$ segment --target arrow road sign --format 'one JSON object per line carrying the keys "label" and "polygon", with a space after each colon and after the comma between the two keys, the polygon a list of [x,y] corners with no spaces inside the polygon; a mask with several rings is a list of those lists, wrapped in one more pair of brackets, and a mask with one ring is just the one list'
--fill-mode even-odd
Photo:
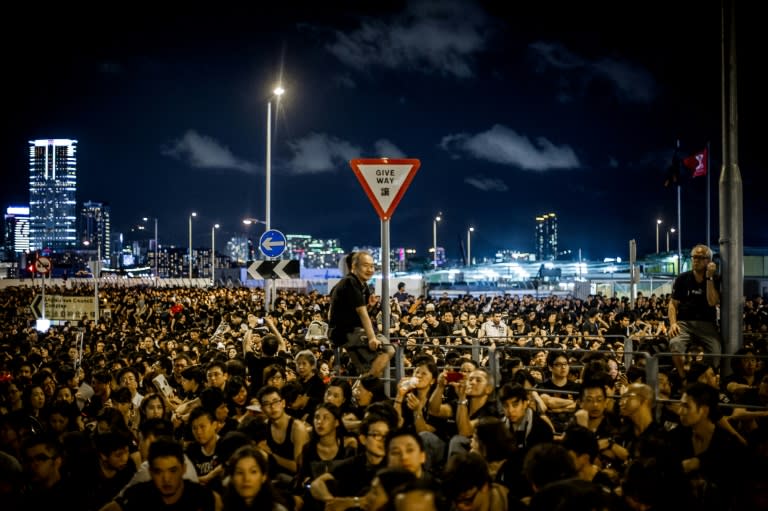
{"label": "arrow road sign", "polygon": [[286,242],[286,238],[284,234],[278,230],[270,229],[263,233],[259,242],[259,249],[265,256],[275,258],[280,256],[285,251],[287,243]]}
{"label": "arrow road sign", "polygon": [[291,279],[300,277],[300,265],[298,260],[289,260],[271,261],[268,260],[264,261],[256,261],[251,264],[247,270],[249,275],[255,279]]}
{"label": "arrow road sign", "polygon": [[[94,298],[90,296],[79,296],[45,295],[45,303],[46,317],[50,320],[80,320],[84,317],[91,319],[95,319],[95,307]],[[37,319],[42,318],[43,295],[39,294],[34,297],[30,306],[33,313]]]}
{"label": "arrow road sign", "polygon": [[30,306],[34,315],[36,319],[42,318],[42,312],[41,308],[42,302],[42,295],[37,294],[34,298]]}

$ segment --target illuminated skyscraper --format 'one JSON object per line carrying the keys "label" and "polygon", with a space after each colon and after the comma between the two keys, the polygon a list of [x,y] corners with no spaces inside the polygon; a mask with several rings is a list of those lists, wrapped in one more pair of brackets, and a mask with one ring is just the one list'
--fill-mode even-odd
{"label": "illuminated skyscraper", "polygon": [[553,260],[557,258],[558,244],[558,227],[556,213],[549,213],[536,217],[536,254],[537,260]]}
{"label": "illuminated skyscraper", "polygon": [[29,141],[30,187],[30,221],[29,228],[30,250],[50,249],[59,252],[75,248],[77,244],[76,219],[76,140],[64,139],[43,139]]}
{"label": "illuminated skyscraper", "polygon": [[29,250],[29,207],[25,206],[9,206],[4,217],[4,230],[5,246],[9,256],[12,258],[14,253],[17,254]]}
{"label": "illuminated skyscraper", "polygon": [[80,242],[89,246],[94,247],[98,241],[102,257],[108,258],[111,254],[111,216],[109,204],[99,202],[89,201],[83,204],[81,210],[81,215]]}

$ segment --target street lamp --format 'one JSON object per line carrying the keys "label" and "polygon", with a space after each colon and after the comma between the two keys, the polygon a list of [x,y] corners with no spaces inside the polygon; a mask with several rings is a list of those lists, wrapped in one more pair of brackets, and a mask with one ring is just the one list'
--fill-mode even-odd
{"label": "street lamp", "polygon": [[211,279],[212,279],[211,283],[212,287],[215,286],[215,256],[216,258],[215,249],[215,230],[219,228],[219,224],[214,224],[211,230]]}
{"label": "street lamp", "polygon": [[473,231],[474,233],[474,227],[469,227],[468,231],[467,232],[467,265],[469,268],[472,264],[471,253],[471,235]]}
{"label": "street lamp", "polygon": [[[267,232],[271,227],[271,120],[272,100],[268,101],[267,122],[266,160],[266,176],[265,225]],[[271,303],[271,297],[270,280],[266,279],[264,284],[265,298],[265,309],[269,310]],[[280,98],[285,92],[284,88],[279,85],[273,90],[273,94],[276,98],[276,103],[279,103]]]}
{"label": "street lamp", "polygon": [[[158,235],[158,221],[157,217],[154,217],[154,241],[155,269],[154,274],[155,278],[159,278],[158,267],[159,256]],[[150,219],[144,216],[143,221],[146,222]]]}
{"label": "street lamp", "polygon": [[656,228],[656,252],[658,255],[660,250],[659,243],[659,228],[662,223],[662,219],[657,219]]}
{"label": "street lamp", "polygon": [[670,252],[670,233],[674,234],[677,230],[673,227],[667,231],[666,236],[666,252]]}
{"label": "street lamp", "polygon": [[433,261],[435,272],[438,266],[437,245],[437,223],[441,221],[441,213],[433,219]]}
{"label": "street lamp", "polygon": [[189,270],[189,278],[192,279],[193,274],[192,257],[193,259],[192,238],[192,218],[197,216],[197,212],[192,212],[189,218],[189,254],[188,258]]}

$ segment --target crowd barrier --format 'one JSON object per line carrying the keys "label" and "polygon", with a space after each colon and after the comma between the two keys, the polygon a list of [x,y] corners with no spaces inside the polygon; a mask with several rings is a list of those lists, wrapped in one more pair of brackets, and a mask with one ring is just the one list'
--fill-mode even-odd
{"label": "crowd barrier", "polygon": [[[392,336],[391,341],[396,350],[389,376],[384,378],[385,386],[388,395],[393,395],[392,384],[398,382],[407,375],[405,364],[404,349],[409,348],[440,350],[445,354],[449,351],[466,352],[473,361],[482,366],[483,359],[487,358],[486,368],[492,376],[497,390],[508,375],[502,374],[502,363],[505,358],[518,356],[525,353],[545,351],[564,351],[570,356],[575,353],[586,354],[591,350],[564,350],[559,347],[545,347],[515,346],[509,338],[498,338],[486,337],[482,339],[471,339],[471,343],[452,344],[416,343],[408,344],[408,338]],[[634,349],[635,340],[622,336],[614,336],[623,341],[624,349],[613,356],[623,361],[623,372],[632,367],[642,368],[645,381],[653,390],[659,406],[672,401],[659,399],[659,373],[661,369],[671,369],[671,357],[680,354],[666,351],[638,351]],[[722,367],[721,361],[749,358],[754,355],[687,353],[681,355],[699,361],[713,360],[716,366]],[[720,403],[727,407],[737,407],[751,410],[768,411],[768,406],[758,406],[741,403]],[[756,358],[768,366],[768,356],[759,354]],[[337,374],[340,374],[340,349],[337,347]],[[451,336],[446,338],[430,337],[441,342],[447,339],[455,339],[461,336]],[[438,366],[439,370],[457,368],[453,367]],[[574,364],[571,368],[581,369],[581,364]],[[560,393],[578,394],[556,389]],[[485,344],[486,340],[494,343]]]}

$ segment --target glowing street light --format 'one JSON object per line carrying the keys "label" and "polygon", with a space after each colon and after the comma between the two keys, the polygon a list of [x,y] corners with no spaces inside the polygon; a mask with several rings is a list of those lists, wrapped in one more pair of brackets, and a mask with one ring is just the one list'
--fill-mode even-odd
{"label": "glowing street light", "polygon": [[666,252],[670,252],[670,233],[674,234],[677,230],[673,227],[666,232]]}
{"label": "glowing street light", "polygon": [[658,254],[660,250],[659,243],[659,228],[662,223],[662,219],[657,219],[656,224],[656,253]]}
{"label": "glowing street light", "polygon": [[[266,160],[266,197],[265,225],[267,232],[271,227],[271,122],[272,100],[268,101],[267,122]],[[271,281],[267,278],[264,283],[265,299],[265,306],[268,311],[271,304]],[[276,98],[276,105],[285,91],[282,86],[278,85],[273,91],[273,94]]]}
{"label": "glowing street light", "polygon": [[212,226],[211,233],[211,285],[215,287],[215,259],[216,255],[215,236],[215,230],[221,226],[217,223]]}
{"label": "glowing street light", "polygon": [[469,227],[468,231],[467,232],[467,265],[469,268],[472,264],[471,253],[471,234],[475,231],[474,227]]}

